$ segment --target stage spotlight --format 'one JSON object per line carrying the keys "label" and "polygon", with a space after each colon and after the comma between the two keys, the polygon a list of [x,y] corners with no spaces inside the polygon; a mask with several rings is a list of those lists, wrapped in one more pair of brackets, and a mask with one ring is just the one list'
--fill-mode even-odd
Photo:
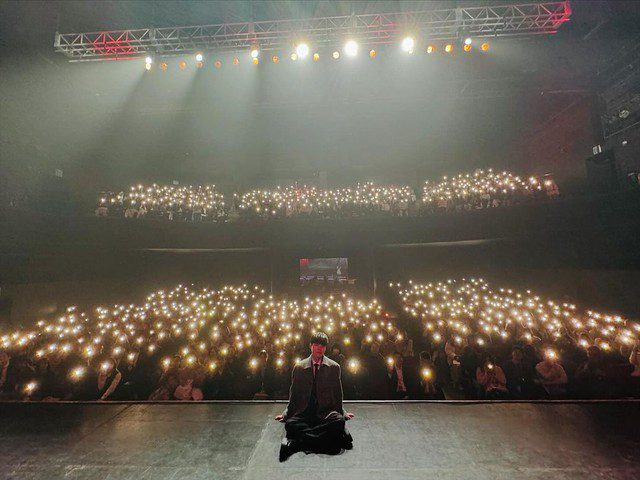
{"label": "stage spotlight", "polygon": [[489,50],[489,44],[485,42],[481,46],[481,50],[485,52]]}
{"label": "stage spotlight", "polygon": [[259,58],[255,57],[257,58],[253,58],[252,60],[253,64],[258,65],[259,63]]}
{"label": "stage spotlight", "polygon": [[160,66],[163,71],[166,71],[168,67],[167,63],[163,62]]}
{"label": "stage spotlight", "polygon": [[453,50],[453,45],[451,44],[446,44],[444,49],[446,53],[451,53]]}
{"label": "stage spotlight", "polygon": [[314,61],[318,61],[320,57],[318,53],[314,53],[313,55],[313,59]]}
{"label": "stage spotlight", "polygon": [[471,45],[472,43],[472,39],[469,37],[467,37],[464,41],[464,45]]}
{"label": "stage spotlight", "polygon": [[237,66],[238,64],[239,66],[239,59],[238,57],[234,57],[233,60],[233,64]]}
{"label": "stage spotlight", "polygon": [[433,53],[437,50],[436,49],[435,45],[428,45],[426,51],[429,54]]}
{"label": "stage spotlight", "polygon": [[183,61],[180,61],[178,65],[181,70],[184,70],[186,67],[186,63],[183,59]]}
{"label": "stage spotlight", "polygon": [[150,70],[152,66],[151,63],[145,63],[145,68],[148,72]]}
{"label": "stage spotlight", "polygon": [[341,54],[337,51],[334,51],[332,55],[333,58],[335,59],[339,59],[340,55]]}
{"label": "stage spotlight", "polygon": [[302,59],[306,57],[309,53],[309,47],[306,43],[302,43],[296,46],[296,53],[299,58]]}
{"label": "stage spotlight", "polygon": [[294,52],[295,53],[292,53],[290,58],[291,58],[292,61],[296,61],[298,59],[298,55]]}
{"label": "stage spotlight", "polygon": [[214,64],[214,66],[218,69],[220,69],[222,65],[222,62],[219,60],[217,60]]}
{"label": "stage spotlight", "polygon": [[195,55],[196,62],[203,62],[203,55],[201,53],[199,53]]}
{"label": "stage spotlight", "polygon": [[279,63],[279,57],[277,55],[273,55],[272,58],[272,62],[275,63]]}
{"label": "stage spotlight", "polygon": [[203,68],[204,64],[204,62],[202,61],[197,61],[196,64],[197,68],[199,69]]}
{"label": "stage spotlight", "polygon": [[260,53],[258,49],[253,49],[251,52],[251,56],[253,59],[257,59],[258,58]]}
{"label": "stage spotlight", "polygon": [[349,56],[353,57],[357,55],[358,51],[358,46],[357,42],[353,40],[350,40],[345,44],[344,49],[345,53]]}
{"label": "stage spotlight", "polygon": [[373,58],[376,56],[376,51],[372,49],[369,53],[369,55],[372,59]]}
{"label": "stage spotlight", "polygon": [[152,57],[148,56],[145,59],[145,63],[150,64],[154,63],[153,62],[153,61]]}
{"label": "stage spotlight", "polygon": [[471,44],[464,44],[463,49],[466,53],[467,52],[471,51],[472,47]]}
{"label": "stage spotlight", "polygon": [[407,53],[413,53],[415,42],[413,38],[411,37],[407,37],[403,39],[401,46],[402,50]]}

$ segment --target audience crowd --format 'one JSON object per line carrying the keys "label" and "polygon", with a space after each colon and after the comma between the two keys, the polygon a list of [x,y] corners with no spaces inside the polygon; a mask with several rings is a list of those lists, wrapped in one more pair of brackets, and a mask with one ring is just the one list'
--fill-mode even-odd
{"label": "audience crowd", "polygon": [[85,312],[72,305],[55,318],[40,321],[32,328],[0,336],[0,400],[174,400],[287,398],[291,371],[296,361],[309,355],[306,339],[315,331],[326,331],[332,342],[326,354],[341,365],[345,399],[416,399],[425,398],[476,399],[589,398],[640,396],[639,323],[589,310],[583,311],[571,304],[546,301],[528,291],[494,290],[481,278],[428,284],[392,285],[403,308],[400,320],[382,309],[378,301],[362,302],[341,293],[297,300],[269,294],[257,287],[226,287],[216,290],[179,286],[172,290],[153,292],[143,303],[96,308]]}
{"label": "audience crowd", "polygon": [[552,178],[548,175],[542,178],[532,176],[526,181],[506,171],[495,173],[490,169],[486,171],[477,169],[473,174],[460,174],[451,178],[445,176],[440,183],[425,182],[422,196],[423,210],[428,212],[438,210],[470,210],[514,205],[540,199],[556,199],[559,195],[558,186]]}
{"label": "audience crowd", "polygon": [[592,398],[640,396],[640,357],[637,352],[640,335],[640,323],[627,320],[617,315],[609,315],[579,308],[572,304],[543,300],[529,291],[517,292],[511,289],[494,289],[482,279],[463,279],[424,284],[395,285],[405,313],[420,323],[425,349],[420,355],[420,361],[431,373],[428,381],[422,381],[421,391],[424,395],[465,398],[515,399],[548,398]]}
{"label": "audience crowd", "polygon": [[472,174],[461,174],[450,179],[446,177],[439,183],[425,182],[421,200],[410,186],[377,185],[373,183],[364,183],[348,188],[326,189],[297,185],[274,189],[252,190],[243,194],[234,194],[232,202],[225,204],[223,195],[215,190],[215,186],[133,186],[128,193],[102,192],[94,214],[101,217],[112,216],[130,218],[162,218],[170,220],[205,221],[221,222],[243,220],[298,217],[303,218],[341,218],[391,216],[413,216],[427,214],[437,211],[467,210],[507,206],[542,199],[553,199],[559,196],[558,187],[551,177],[531,177],[526,181],[508,172],[495,173],[490,169],[486,171],[477,170]]}
{"label": "audience crowd", "polygon": [[128,218],[157,218],[171,220],[204,221],[225,221],[227,215],[223,195],[215,190],[215,185],[192,186],[160,185],[154,184],[150,186],[139,185],[130,187],[129,192],[101,192],[95,212],[98,217],[114,216]]}
{"label": "audience crowd", "polygon": [[392,216],[407,216],[414,213],[417,199],[415,193],[410,186],[381,186],[370,183],[364,183],[352,188],[330,189],[321,189],[306,186],[298,187],[277,188],[273,190],[254,190],[246,193],[239,197],[238,205],[241,213],[247,217],[301,217],[336,218],[383,215]]}
{"label": "audience crowd", "polygon": [[406,337],[383,312],[376,300],[366,303],[352,299],[345,294],[295,300],[269,295],[257,287],[225,287],[215,290],[179,286],[169,292],[159,291],[148,296],[144,303],[97,308],[86,312],[72,306],[55,318],[39,321],[33,329],[15,332],[1,336],[2,398],[9,399],[176,400],[270,398],[287,398],[290,375],[294,362],[309,355],[305,340],[316,330],[322,330],[336,339],[336,348],[350,354],[357,351],[361,342],[402,342]]}

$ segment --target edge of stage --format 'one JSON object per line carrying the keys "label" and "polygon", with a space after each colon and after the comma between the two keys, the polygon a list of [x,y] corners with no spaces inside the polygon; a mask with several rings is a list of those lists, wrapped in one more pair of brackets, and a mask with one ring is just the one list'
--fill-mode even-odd
{"label": "edge of stage", "polygon": [[172,479],[313,479],[317,478],[352,479],[491,479],[594,478],[623,479],[640,478],[640,400],[588,400],[584,401],[496,402],[464,401],[345,402],[347,410],[355,413],[356,418],[347,424],[354,438],[354,449],[336,456],[296,453],[285,463],[278,463],[278,453],[284,427],[272,418],[282,411],[284,402],[270,401],[138,402],[101,403],[87,402],[0,402],[0,478]]}

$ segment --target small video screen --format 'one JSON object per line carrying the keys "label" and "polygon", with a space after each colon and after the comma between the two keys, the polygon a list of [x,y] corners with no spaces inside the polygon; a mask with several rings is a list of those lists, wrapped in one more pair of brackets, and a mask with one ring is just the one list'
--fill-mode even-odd
{"label": "small video screen", "polygon": [[302,258],[299,260],[300,268],[300,281],[302,284],[311,283],[351,283],[348,274],[348,258]]}

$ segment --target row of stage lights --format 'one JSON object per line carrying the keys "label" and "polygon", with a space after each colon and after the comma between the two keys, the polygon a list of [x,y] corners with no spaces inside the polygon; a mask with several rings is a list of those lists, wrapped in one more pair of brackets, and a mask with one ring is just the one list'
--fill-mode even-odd
{"label": "row of stage lights", "polygon": [[[310,52],[309,44],[301,43],[295,47],[295,51],[290,56],[291,61],[303,60],[309,56]],[[342,52],[348,57],[354,57],[358,55],[359,50],[359,46],[357,42],[353,40],[349,40],[344,46]],[[408,54],[413,54],[415,49],[416,43],[413,37],[407,37],[402,40],[400,46],[402,51]],[[252,61],[256,65],[260,63],[261,53],[258,48],[253,48],[250,53]],[[462,50],[467,53],[472,51],[473,47],[473,38],[466,38],[462,44]],[[446,54],[450,54],[454,53],[454,44],[450,42],[440,46],[441,51]],[[195,58],[197,67],[201,69],[204,65],[204,57],[202,53],[196,53]],[[425,49],[426,54],[431,54],[436,53],[439,49],[435,44],[429,44]],[[154,58],[148,55],[145,59],[145,66],[146,70],[151,70]],[[483,42],[479,47],[479,51],[486,52],[489,50],[489,43]],[[334,60],[338,60],[341,56],[340,50],[334,50],[331,56]],[[271,61],[276,64],[280,62],[280,57],[277,55],[272,55]],[[178,63],[179,68],[183,70],[187,67],[186,61],[183,60]],[[312,59],[317,62],[320,58],[320,54],[316,52],[312,54]],[[377,54],[376,50],[370,49],[369,54],[370,58],[375,58]],[[217,59],[214,63],[215,68],[222,68],[222,62]],[[160,68],[166,71],[168,67],[167,62],[161,62]],[[240,60],[237,56],[233,58],[233,65],[239,65]]]}

